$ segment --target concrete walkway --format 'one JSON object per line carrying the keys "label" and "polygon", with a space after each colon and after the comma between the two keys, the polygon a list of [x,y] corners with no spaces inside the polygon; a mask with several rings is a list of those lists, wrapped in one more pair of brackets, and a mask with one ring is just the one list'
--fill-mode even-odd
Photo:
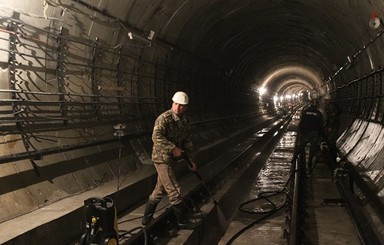
{"label": "concrete walkway", "polygon": [[314,170],[308,180],[309,183],[307,191],[307,210],[305,221],[305,238],[306,244],[313,244],[326,245],[331,244],[335,245],[340,244],[347,244],[356,245],[361,244],[360,239],[346,208],[342,203],[341,197],[333,178],[333,174],[325,162],[320,160],[315,166]]}

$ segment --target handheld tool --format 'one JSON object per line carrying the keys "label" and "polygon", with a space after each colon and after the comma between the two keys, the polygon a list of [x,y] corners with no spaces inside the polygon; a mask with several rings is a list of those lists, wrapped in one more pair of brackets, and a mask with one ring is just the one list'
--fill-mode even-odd
{"label": "handheld tool", "polygon": [[[195,174],[203,185],[210,197],[213,201],[217,212],[217,217],[221,228],[223,232],[225,231],[228,225],[228,220],[227,222],[223,212],[222,211],[216,200],[213,196],[202,177],[201,176],[197,171],[194,171]],[[193,165],[190,159],[186,153],[184,151],[183,156],[184,160],[187,162],[189,167],[192,168],[193,166]]]}

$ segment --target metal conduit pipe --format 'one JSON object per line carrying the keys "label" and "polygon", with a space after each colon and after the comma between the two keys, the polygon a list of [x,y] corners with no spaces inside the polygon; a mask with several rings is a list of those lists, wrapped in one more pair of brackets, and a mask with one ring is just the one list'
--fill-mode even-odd
{"label": "metal conduit pipe", "polygon": [[[91,147],[110,143],[114,143],[120,140],[126,140],[133,139],[145,136],[150,136],[152,133],[152,131],[143,131],[145,132],[129,134],[120,137],[120,139],[113,138],[113,139],[95,141],[70,145],[68,145],[38,150],[20,153],[4,156],[0,157],[0,164],[22,160],[29,159],[35,160],[40,159],[44,156],[75,150],[87,148]],[[230,120],[242,117],[241,115],[237,115],[234,117],[227,117],[217,118],[210,120],[205,120],[191,123],[191,126],[202,125],[200,124],[208,123],[217,122],[225,120]],[[247,114],[242,116],[248,116]]]}
{"label": "metal conduit pipe", "polygon": [[376,36],[363,46],[363,48],[358,51],[354,54],[352,55],[353,59],[349,60],[348,61],[348,62],[343,65],[331,76],[327,82],[328,83],[330,83],[340,72],[341,71],[345,69],[350,66],[350,65],[356,57],[357,57],[372,44],[379,38],[384,34],[384,30],[381,30],[377,32]]}
{"label": "metal conduit pipe", "polygon": [[[85,41],[81,40],[77,40],[64,35],[40,29],[34,26],[28,26],[34,29],[34,31],[40,31],[46,34],[54,36],[54,38],[59,39],[59,38],[67,41],[67,49],[69,45],[70,45],[77,49],[82,50],[81,48],[76,46],[75,44],[79,44],[91,48],[96,42],[86,42],[88,39]],[[118,47],[107,46],[104,44],[99,46],[99,49],[106,53],[118,56],[131,58],[135,59],[138,58],[128,53],[123,53],[118,51],[116,52],[110,50],[115,50]],[[7,30],[0,28],[0,32],[2,32],[24,38],[24,39],[31,40],[37,43],[42,41],[33,37],[20,32]],[[32,45],[28,43],[23,43],[15,40],[15,44],[22,46],[33,48],[40,49],[40,48],[36,46],[32,46]],[[18,24],[19,25],[28,25],[28,24],[19,20],[7,17],[2,18],[9,20]],[[49,52],[45,52],[46,55],[51,58],[37,57],[41,59],[45,60],[58,61],[50,55]],[[165,65],[151,61],[145,59],[144,63],[155,65],[159,65],[160,67],[164,67]],[[23,53],[18,54],[22,55],[35,58],[37,56],[30,55]],[[52,50],[46,49],[48,51],[56,52],[56,47],[52,47],[51,46]],[[1,49],[1,51],[10,52],[16,52],[5,49]],[[0,37],[0,40],[8,41],[8,39]],[[72,65],[76,65],[76,63],[72,63]],[[45,43],[44,41],[44,45],[48,45]],[[129,74],[131,73],[123,72]]]}
{"label": "metal conduit pipe", "polygon": [[[119,141],[119,139],[111,139],[107,140],[102,140],[76,144],[63,146],[32,151],[21,153],[14,154],[0,157],[0,164],[17,161],[21,160],[30,159],[35,160],[40,159],[44,156],[54,154],[75,150],[96,146],[105,144],[112,143]],[[142,133],[126,135],[121,137],[121,140],[125,139],[129,139],[141,137],[150,135],[152,133],[147,131]]]}
{"label": "metal conduit pipe", "polygon": [[[13,53],[18,55],[22,57],[28,57],[36,59],[34,60],[39,60],[48,61],[57,62],[57,60],[39,56],[34,55],[30,54],[23,53],[16,51],[12,51],[2,48],[0,48],[0,51],[4,51],[9,53]],[[80,63],[68,62],[64,62],[66,61],[62,62],[67,65],[71,65],[79,67],[93,68],[103,70],[112,71],[116,71],[116,69],[103,66],[89,65]],[[129,74],[128,72],[127,74]]]}
{"label": "metal conduit pipe", "polygon": [[[351,86],[357,86],[360,90],[363,83],[371,78],[373,79],[379,74],[381,79],[384,69],[379,69],[375,71],[358,79],[353,80],[350,82],[337,88],[336,91],[347,90]],[[379,96],[380,90],[375,95],[375,90],[372,88],[370,96],[366,95],[367,96],[353,97],[353,94],[350,98],[334,100],[338,102],[342,102],[346,103],[352,100],[352,101],[359,100],[359,101],[364,100],[371,98],[370,104],[368,108],[374,108],[374,104],[375,102],[374,98],[381,98],[384,96],[380,95]],[[370,113],[362,116],[355,112],[358,115],[346,115],[355,119],[360,119],[369,122],[379,123],[382,124],[382,118],[380,121],[380,113],[384,113],[379,111],[373,119],[373,115],[372,117],[373,110],[370,110]],[[342,156],[342,159],[344,159],[357,147],[356,143],[347,153]],[[369,123],[366,123],[363,132],[360,137],[360,140],[364,136],[366,131],[369,126]],[[350,135],[344,135],[343,141],[344,140],[348,139]],[[383,82],[380,78],[380,89],[383,85]],[[353,126],[351,124],[345,132],[349,132],[349,128]],[[365,83],[365,86],[368,86],[368,83]],[[365,88],[365,92],[369,89]]]}
{"label": "metal conduit pipe", "polygon": [[[37,56],[35,55],[29,54],[3,48],[0,48],[0,51],[4,51],[10,53],[14,53],[23,56],[34,58],[39,60],[52,61],[57,61],[57,59],[53,57],[49,56],[48,50],[44,50],[46,55],[51,58]],[[138,58],[131,55],[119,52],[115,52],[108,50],[110,49],[114,50],[114,47],[109,47],[104,45],[98,44],[97,49],[103,52],[111,54],[117,56],[132,58]],[[49,34],[55,35],[59,38],[64,40],[69,41],[68,44],[72,44],[69,42],[75,42],[79,44],[85,45],[86,47],[93,48],[94,43],[81,43],[83,42],[73,40],[63,35],[59,35],[54,33],[49,32]],[[18,36],[22,35],[22,37],[28,40],[31,39],[34,41],[41,41],[39,40],[34,40],[33,37],[14,31],[5,30],[0,28],[0,32],[4,32],[14,36]],[[66,64],[76,66],[80,66],[91,68],[96,66],[93,65],[88,65],[80,63],[68,62],[62,61]],[[26,43],[23,43],[18,41],[14,41],[15,44],[24,46],[24,45],[32,47],[41,50],[39,47],[32,46]],[[102,67],[95,67],[97,68],[112,71],[117,70],[112,68],[107,68],[104,66]],[[149,61],[141,61],[150,64],[154,64],[164,66],[164,65]],[[8,39],[0,38],[0,40],[8,41]],[[52,53],[57,50],[51,49]],[[123,73],[130,74],[130,73],[122,71]]]}

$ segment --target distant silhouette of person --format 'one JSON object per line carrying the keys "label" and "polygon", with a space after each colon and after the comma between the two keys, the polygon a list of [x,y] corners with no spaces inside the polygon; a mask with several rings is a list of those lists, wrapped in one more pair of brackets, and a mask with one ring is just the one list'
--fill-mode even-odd
{"label": "distant silhouette of person", "polygon": [[328,93],[324,98],[325,104],[325,111],[326,117],[324,129],[325,139],[329,152],[330,157],[334,164],[336,161],[338,148],[337,150],[337,141],[340,121],[340,117],[341,111],[339,107],[335,103],[331,101],[331,97]]}
{"label": "distant silhouette of person", "polygon": [[311,101],[310,105],[302,112],[298,126],[297,135],[294,153],[293,160],[295,162],[300,153],[301,159],[304,163],[305,152],[305,148],[308,143],[310,144],[308,167],[310,170],[312,167],[312,163],[316,154],[320,151],[320,140],[323,133],[323,118],[322,114],[318,109],[315,102]]}

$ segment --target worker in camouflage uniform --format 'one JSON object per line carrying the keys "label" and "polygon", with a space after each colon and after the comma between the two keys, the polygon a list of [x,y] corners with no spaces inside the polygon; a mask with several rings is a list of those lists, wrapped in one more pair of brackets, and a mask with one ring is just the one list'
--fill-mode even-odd
{"label": "worker in camouflage uniform", "polygon": [[189,96],[185,93],[180,91],[175,93],[172,99],[173,103],[171,109],[164,112],[156,119],[154,126],[152,137],[153,142],[152,157],[158,176],[156,185],[147,203],[142,221],[142,225],[147,225],[151,220],[158,204],[164,195],[168,195],[169,201],[172,206],[174,212],[177,219],[178,225],[180,229],[191,228],[187,220],[187,212],[186,207],[182,200],[181,190],[175,176],[174,165],[183,157],[187,156],[192,164],[188,167],[193,171],[197,171],[197,167],[194,161],[192,139],[191,139],[189,122],[185,114],[189,100]]}

